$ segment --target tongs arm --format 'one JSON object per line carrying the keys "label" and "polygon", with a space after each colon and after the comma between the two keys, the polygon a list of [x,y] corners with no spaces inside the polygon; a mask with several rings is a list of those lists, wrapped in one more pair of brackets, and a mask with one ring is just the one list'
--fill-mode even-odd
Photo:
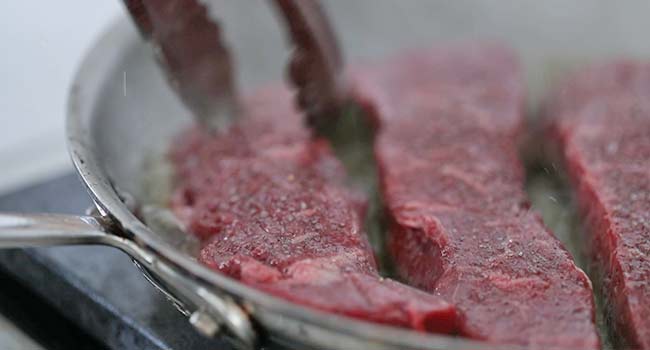
{"label": "tongs arm", "polygon": [[230,53],[222,38],[220,26],[217,22],[211,19],[206,7],[197,0],[123,0],[142,35],[152,43],[159,63],[167,75],[171,85],[200,123],[212,129],[221,129],[232,120],[237,113],[238,98],[236,93],[233,63]]}
{"label": "tongs arm", "polygon": [[[211,18],[205,6],[198,0],[124,0],[131,15],[144,37],[149,39],[158,50],[158,58],[177,92],[202,124],[214,129],[223,128],[222,122],[231,120],[237,112],[237,99],[232,59],[226,46],[223,42],[218,22]],[[304,111],[308,124],[312,126],[320,124],[335,114],[346,95],[345,84],[343,80],[343,62],[341,52],[331,26],[318,0],[272,0],[286,22],[294,48],[288,69],[291,82],[297,89],[297,105]]]}
{"label": "tongs arm", "polygon": [[318,0],[272,0],[286,21],[294,48],[288,68],[289,78],[297,89],[297,101],[300,108],[304,111],[309,125],[317,126],[332,119],[347,96],[343,58],[337,39],[324,10]]}

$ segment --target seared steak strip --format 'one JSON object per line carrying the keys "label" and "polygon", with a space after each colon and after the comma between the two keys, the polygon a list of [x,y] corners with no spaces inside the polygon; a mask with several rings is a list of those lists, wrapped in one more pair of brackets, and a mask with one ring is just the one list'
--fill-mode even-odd
{"label": "seared steak strip", "polygon": [[460,335],[501,344],[518,344],[541,348],[565,348],[598,349],[599,342],[594,323],[594,307],[590,282],[558,240],[544,227],[539,216],[530,210],[523,188],[524,182],[522,163],[518,160],[517,140],[522,132],[523,118],[523,88],[515,59],[510,52],[494,46],[469,45],[441,50],[417,51],[369,67],[355,78],[354,89],[358,101],[375,120],[379,129],[375,148],[384,199],[391,222],[389,245],[397,270],[407,282],[446,299],[462,313]]}
{"label": "seared steak strip", "polygon": [[280,89],[269,89],[254,96],[245,102],[245,118],[230,128],[227,133],[211,134],[197,128],[184,134],[173,147],[171,157],[176,170],[177,181],[173,204],[176,214],[203,243],[199,260],[212,268],[250,285],[291,301],[323,310],[371,321],[435,332],[454,332],[456,323],[455,309],[440,298],[390,280],[384,280],[378,275],[372,251],[362,226],[365,200],[344,186],[345,172],[324,139],[312,139],[306,128],[301,127],[300,116],[292,107],[290,93]]}
{"label": "seared steak strip", "polygon": [[650,349],[650,63],[617,62],[588,68],[577,74],[564,85],[549,103],[547,112],[551,122],[550,134],[559,153],[563,158],[567,172],[572,183],[583,219],[586,236],[585,250],[601,288],[616,328],[626,341],[626,347]]}

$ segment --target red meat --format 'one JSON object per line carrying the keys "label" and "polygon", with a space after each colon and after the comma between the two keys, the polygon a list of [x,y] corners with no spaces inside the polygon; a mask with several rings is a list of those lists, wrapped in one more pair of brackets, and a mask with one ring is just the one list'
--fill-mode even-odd
{"label": "red meat", "polygon": [[650,350],[650,63],[618,62],[588,68],[578,74],[565,84],[560,91],[549,104],[548,114],[551,119],[551,135],[566,164],[584,220],[587,238],[587,251],[594,270],[600,277],[601,287],[616,326],[630,347]]}
{"label": "red meat", "polygon": [[312,140],[309,134],[301,125],[300,117],[292,107],[291,96],[285,90],[271,89],[256,95],[246,102],[244,119],[225,133],[210,135],[198,129],[190,130],[174,145],[171,156],[178,179],[173,202],[173,209],[191,231],[204,241],[199,260],[214,269],[263,290],[297,303],[370,321],[436,332],[453,332],[456,324],[455,309],[440,298],[396,282],[382,279],[378,274],[372,251],[363,229],[364,200],[344,186],[345,172],[325,140]]}
{"label": "red meat", "polygon": [[547,231],[537,214],[530,211],[523,188],[523,168],[517,157],[517,140],[521,134],[523,118],[523,90],[514,57],[506,50],[494,46],[468,45],[448,49],[412,52],[387,62],[369,66],[356,76],[354,90],[358,101],[375,120],[379,129],[375,149],[380,171],[382,193],[391,221],[389,247],[398,271],[407,282],[445,298],[463,314],[459,330],[462,335],[501,344],[518,344],[538,348],[565,348],[598,349],[599,340],[594,323],[595,314],[590,282],[558,240]]}

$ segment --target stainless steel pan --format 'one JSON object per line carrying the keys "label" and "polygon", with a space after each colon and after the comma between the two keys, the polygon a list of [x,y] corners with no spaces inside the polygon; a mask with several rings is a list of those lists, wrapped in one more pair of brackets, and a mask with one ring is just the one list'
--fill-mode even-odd
{"label": "stainless steel pan", "polygon": [[[8,214],[0,214],[0,247],[19,247],[65,244],[98,244],[116,247],[130,255],[150,280],[162,289],[200,332],[208,336],[229,335],[239,346],[251,348],[269,340],[304,347],[342,349],[488,349],[489,345],[451,337],[429,335],[357,321],[300,307],[262,293],[207,269],[136,218],[122,194],[127,193],[139,200],[142,193],[142,164],[147,155],[166,146],[171,136],[192,119],[170,90],[151,60],[150,52],[127,21],[119,21],[104,34],[83,61],[71,90],[67,131],[70,153],[76,168],[96,204],[95,214],[85,217]],[[578,1],[568,4],[564,1],[407,1],[375,0],[361,1],[329,0],[327,4],[350,59],[374,57],[408,46],[430,44],[435,41],[482,38],[503,40],[517,49],[522,56],[534,103],[548,82],[568,68],[599,57],[625,54],[635,56],[649,54],[650,44],[643,38],[650,25],[644,18],[650,5],[643,1]],[[236,39],[232,41],[242,63],[243,87],[249,87],[278,78],[281,73],[259,67],[282,67],[282,54],[276,50],[282,39],[280,30],[264,30],[265,25],[273,22],[256,9],[259,5],[251,1],[227,1],[223,10],[227,12],[249,11],[246,23],[227,23],[229,15],[223,16]],[[268,37],[256,37],[264,32]]]}
{"label": "stainless steel pan", "polygon": [[333,349],[398,349],[418,348],[447,349],[469,343],[455,338],[431,337],[398,329],[374,325],[307,309],[264,294],[206,268],[150,229],[133,214],[123,194],[136,195],[141,194],[143,159],[160,147],[167,144],[170,136],[191,121],[189,113],[180,106],[151,60],[148,48],[142,46],[130,24],[121,20],[105,34],[84,60],[71,89],[67,130],[70,153],[76,168],[96,205],[95,214],[87,216],[0,214],[0,248],[52,245],[92,244],[112,246],[126,252],[145,273],[147,278],[163,291],[198,330],[206,336],[225,335],[242,348],[252,348],[267,341]]}

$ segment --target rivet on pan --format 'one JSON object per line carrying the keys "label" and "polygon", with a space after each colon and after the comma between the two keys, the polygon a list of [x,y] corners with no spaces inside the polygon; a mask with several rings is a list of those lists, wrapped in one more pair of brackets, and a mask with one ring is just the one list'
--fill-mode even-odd
{"label": "rivet on pan", "polygon": [[199,310],[192,313],[189,319],[190,324],[200,333],[205,336],[211,338],[217,335],[220,329],[219,325],[212,317],[202,310]]}

